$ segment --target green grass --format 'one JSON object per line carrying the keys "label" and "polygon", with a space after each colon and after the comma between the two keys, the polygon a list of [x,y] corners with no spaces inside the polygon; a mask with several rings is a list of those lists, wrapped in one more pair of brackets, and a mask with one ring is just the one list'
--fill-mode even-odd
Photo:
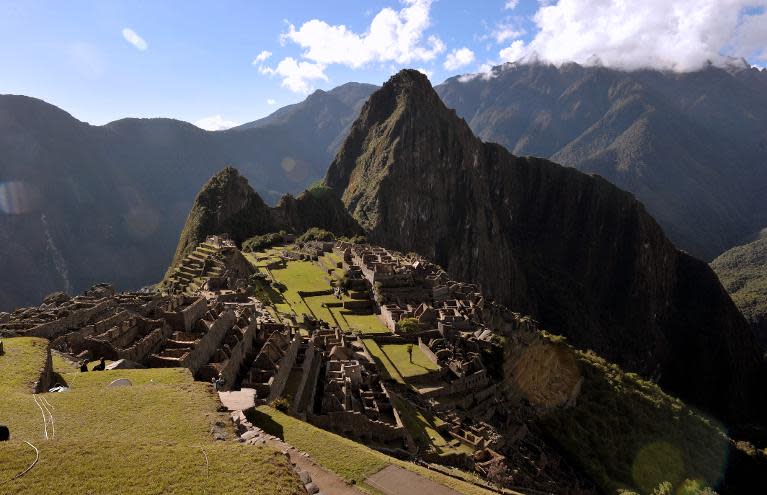
{"label": "green grass", "polygon": [[357,331],[363,333],[389,333],[388,327],[374,314],[357,314],[341,308],[327,308],[322,306],[323,303],[336,303],[352,300],[348,297],[344,297],[340,300],[331,295],[302,298],[297,292],[302,291],[317,291],[330,289],[329,281],[331,277],[317,263],[308,261],[289,261],[285,269],[275,269],[270,271],[275,280],[284,284],[288,289],[282,295],[286,303],[274,305],[278,311],[289,314],[293,311],[299,316],[304,313],[313,315],[333,325],[338,325],[343,331]]}
{"label": "green grass", "polygon": [[365,479],[391,464],[395,464],[467,495],[488,495],[492,492],[468,483],[416,465],[387,456],[358,443],[291,417],[267,406],[260,406],[251,416],[251,421],[266,431],[281,438],[301,451],[309,453],[314,461],[348,481],[353,481],[360,488],[371,493],[378,493],[364,483]]}
{"label": "green grass", "polygon": [[417,345],[413,345],[412,350],[412,362],[407,351],[408,344],[384,344],[380,346],[371,339],[364,339],[365,344],[380,370],[385,370],[386,375],[400,383],[406,384],[409,379],[417,377],[438,371],[438,367],[426,357]]}
{"label": "green grass", "polygon": [[441,453],[452,449],[448,443],[436,429],[442,421],[435,417],[418,409],[409,402],[395,394],[391,394],[392,401],[397,410],[404,425],[419,446]]}
{"label": "green grass", "polygon": [[[188,370],[171,368],[80,373],[72,371],[73,363],[59,356],[54,359],[54,368],[70,388],[69,392],[40,394],[48,401],[55,422],[48,426],[49,441],[45,439],[42,414],[33,397],[31,387],[45,361],[47,340],[28,338],[4,339],[6,354],[0,358],[0,422],[9,426],[13,440],[0,449],[0,482],[8,479],[24,469],[34,458],[34,451],[22,441],[27,440],[40,449],[40,462],[21,479],[1,486],[11,493],[47,494],[70,493],[174,493],[241,492],[259,494],[299,493],[300,484],[283,457],[271,449],[214,441],[210,433],[213,423],[220,422],[233,438],[227,415],[215,412],[220,402],[208,384],[193,381]],[[127,378],[133,383],[130,387],[108,388],[107,384],[118,378]],[[203,449],[208,455],[210,469],[206,467]]]}

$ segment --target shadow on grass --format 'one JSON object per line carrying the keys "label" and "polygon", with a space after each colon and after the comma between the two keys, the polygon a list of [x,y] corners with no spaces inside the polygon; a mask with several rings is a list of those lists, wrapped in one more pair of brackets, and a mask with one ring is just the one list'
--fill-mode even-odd
{"label": "shadow on grass", "polygon": [[262,429],[267,433],[279,438],[284,441],[284,433],[282,425],[273,420],[271,416],[255,409],[250,410],[245,412],[247,419],[254,425]]}

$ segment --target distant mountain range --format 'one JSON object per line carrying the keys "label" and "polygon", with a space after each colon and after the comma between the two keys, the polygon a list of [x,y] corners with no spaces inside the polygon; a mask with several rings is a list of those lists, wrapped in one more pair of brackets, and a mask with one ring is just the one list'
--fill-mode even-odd
{"label": "distant mountain range", "polygon": [[[0,279],[0,310],[35,301],[54,290],[80,291],[96,281],[111,280],[120,288],[139,287],[159,280],[172,254],[198,186],[226,165],[236,166],[268,204],[275,204],[284,193],[298,193],[323,176],[364,102],[377,86],[350,82],[327,92],[318,90],[302,102],[282,108],[265,118],[225,131],[207,132],[184,122],[167,119],[124,119],[102,126],[87,125],[58,108],[33,98],[0,94],[0,203],[27,199],[23,214],[0,214],[0,271],[9,275]],[[742,242],[767,224],[767,71],[710,69],[687,74],[650,71],[624,72],[595,67],[512,64],[495,68],[492,77],[455,77],[434,88],[448,107],[454,108],[482,140],[499,142],[517,155],[539,155],[584,171],[598,173],[641,200],[674,243],[706,261]]]}
{"label": "distant mountain range", "polygon": [[492,77],[454,77],[435,88],[447,106],[456,110],[482,140],[500,143],[516,155],[541,156],[588,173],[596,173],[640,199],[676,245],[709,261],[726,249],[746,241],[767,224],[767,71],[741,68],[720,69],[712,67],[698,72],[678,73],[647,70],[627,72],[598,67],[506,64],[493,70]]}
{"label": "distant mountain range", "polygon": [[275,204],[284,194],[302,192],[308,184],[322,178],[339,142],[374,86],[350,82],[329,92],[317,91],[298,105],[283,108],[268,117],[228,131],[206,132],[188,123],[169,119],[124,119],[102,126],[91,126],[50,104],[26,96],[0,95],[0,274],[0,311],[36,301],[55,290],[78,292],[98,281],[112,281],[119,288],[137,288],[160,280],[174,253],[184,221],[200,185],[226,165],[237,166],[267,201]]}

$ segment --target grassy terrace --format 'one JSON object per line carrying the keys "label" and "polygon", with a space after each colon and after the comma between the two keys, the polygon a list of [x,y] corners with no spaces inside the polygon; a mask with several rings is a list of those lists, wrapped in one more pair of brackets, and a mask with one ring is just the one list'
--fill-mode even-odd
{"label": "grassy terrace", "polygon": [[374,494],[380,493],[365,483],[365,479],[391,464],[395,464],[467,495],[488,495],[492,492],[471,484],[408,462],[398,460],[371,449],[361,444],[332,433],[315,427],[305,422],[298,420],[266,406],[262,406],[251,416],[251,420],[258,426],[270,433],[281,438],[298,449],[309,453],[316,462],[345,479],[353,482],[364,491]]}
{"label": "grassy terrace", "polygon": [[430,373],[438,371],[438,367],[426,357],[417,345],[413,345],[412,352],[412,362],[407,351],[407,344],[384,344],[380,346],[371,339],[364,339],[365,345],[380,369],[384,372],[391,378],[402,384],[412,383],[414,378],[423,377]]}
{"label": "grassy terrace", "polygon": [[[43,414],[33,398],[31,387],[45,361],[47,342],[43,339],[13,338],[4,340],[6,354],[0,357],[0,423],[10,426],[12,438],[0,451],[0,491],[11,493],[57,494],[62,493],[227,493],[282,494],[299,493],[300,483],[282,456],[274,450],[235,443],[214,441],[210,433],[212,424],[221,420],[227,429],[228,419],[216,412],[218,401],[207,384],[194,382],[188,371],[183,369],[126,370],[85,373],[74,372],[75,364],[55,355],[55,367],[70,388],[69,392],[40,394],[36,396],[49,410],[53,420],[47,423],[49,440],[45,440]],[[40,460],[34,468],[18,480],[6,482],[29,466],[35,458],[35,451],[23,441],[28,440],[40,450]],[[109,388],[105,385],[118,378],[128,378],[133,383],[130,387]]]}
{"label": "grassy terrace", "polygon": [[[246,253],[247,259],[259,270],[270,275],[274,280],[283,284],[288,288],[282,295],[270,293],[270,299],[276,303],[275,308],[283,314],[311,314],[341,328],[345,331],[357,331],[363,333],[389,333],[388,327],[374,314],[357,314],[339,307],[329,308],[322,305],[344,302],[352,299],[346,296],[340,300],[332,295],[315,296],[303,298],[299,295],[299,291],[314,291],[331,290],[330,279],[341,277],[341,270],[335,268],[330,275],[322,266],[332,267],[341,259],[331,253],[325,253],[320,262],[302,261],[288,261],[286,268],[266,270],[266,263],[278,260],[277,251],[273,248],[259,253]],[[257,261],[257,258],[269,257],[269,261]]]}

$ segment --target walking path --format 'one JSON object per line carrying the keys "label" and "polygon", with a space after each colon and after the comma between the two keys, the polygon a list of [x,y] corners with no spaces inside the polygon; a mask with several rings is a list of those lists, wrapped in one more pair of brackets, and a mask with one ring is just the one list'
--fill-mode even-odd
{"label": "walking path", "polygon": [[390,465],[365,480],[366,483],[387,495],[460,495],[460,493],[450,488],[439,484],[424,477],[395,465]]}

